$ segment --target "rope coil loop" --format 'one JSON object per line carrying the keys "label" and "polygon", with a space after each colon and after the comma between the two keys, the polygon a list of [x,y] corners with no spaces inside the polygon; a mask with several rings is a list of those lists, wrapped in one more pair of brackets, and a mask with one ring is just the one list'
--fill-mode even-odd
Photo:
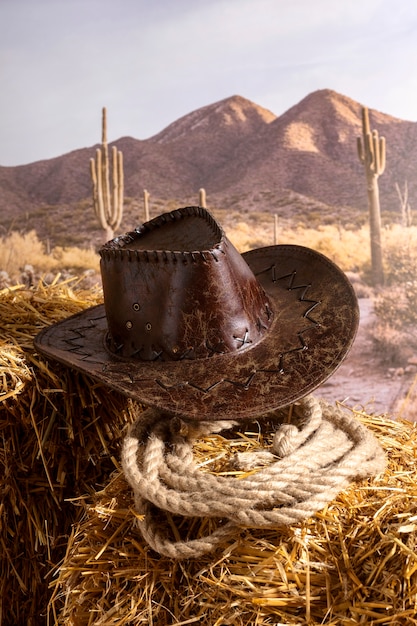
{"label": "rope coil loop", "polygon": [[[137,512],[144,517],[139,526],[143,537],[152,548],[161,554],[175,559],[196,558],[210,551],[238,531],[239,527],[264,528],[294,524],[309,517],[324,507],[353,480],[368,477],[381,472],[385,466],[385,456],[377,440],[362,424],[342,410],[308,396],[297,404],[299,428],[293,424],[279,424],[270,449],[239,453],[234,456],[235,468],[247,470],[257,469],[239,480],[232,476],[220,476],[203,472],[196,465],[193,454],[193,443],[197,438],[234,428],[237,424],[228,420],[213,422],[188,422],[162,414],[152,409],[145,410],[131,427],[123,443],[122,456],[122,468],[133,491]],[[161,511],[185,517],[217,518],[222,524],[204,537],[186,540],[171,539],[168,531],[160,521]]]}

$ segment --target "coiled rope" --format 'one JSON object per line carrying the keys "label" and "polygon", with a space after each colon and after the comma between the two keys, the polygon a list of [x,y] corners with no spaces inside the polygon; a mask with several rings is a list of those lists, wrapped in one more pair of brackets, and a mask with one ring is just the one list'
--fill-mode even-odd
{"label": "coiled rope", "polygon": [[[123,443],[122,464],[125,475],[133,490],[137,512],[144,516],[139,525],[143,537],[152,548],[161,554],[176,559],[195,558],[211,551],[241,527],[264,528],[293,524],[309,517],[324,507],[353,480],[373,476],[385,468],[385,456],[377,440],[359,421],[339,408],[309,396],[294,405],[298,425],[279,423],[270,449],[238,454],[234,462],[238,469],[260,468],[239,480],[232,476],[218,476],[201,471],[196,465],[193,454],[193,442],[199,437],[235,427],[236,423],[229,420],[213,422],[188,422],[162,414],[152,409],[146,409],[131,427]],[[205,536],[188,540],[172,539],[169,530],[162,523],[159,509],[184,517],[217,518],[223,524]]]}

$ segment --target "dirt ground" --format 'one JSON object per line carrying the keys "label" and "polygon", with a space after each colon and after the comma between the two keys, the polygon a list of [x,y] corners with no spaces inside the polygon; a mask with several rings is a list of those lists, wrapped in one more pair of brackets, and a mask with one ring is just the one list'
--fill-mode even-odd
{"label": "dirt ground", "polygon": [[365,410],[369,414],[387,415],[417,421],[417,401],[413,401],[413,395],[414,385],[417,389],[417,368],[410,368],[406,371],[400,369],[395,372],[391,371],[380,361],[366,330],[374,322],[374,316],[372,300],[367,298],[359,298],[360,312],[360,321],[358,333],[354,345],[343,363],[330,379],[315,391],[315,395],[330,401],[341,401],[348,406]]}

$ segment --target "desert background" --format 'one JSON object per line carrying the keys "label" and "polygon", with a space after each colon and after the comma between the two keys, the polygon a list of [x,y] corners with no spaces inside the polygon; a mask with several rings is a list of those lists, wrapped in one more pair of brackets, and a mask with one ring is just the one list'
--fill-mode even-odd
{"label": "desert background", "polygon": [[[275,243],[295,243],[311,247],[327,255],[347,273],[361,302],[361,328],[353,350],[336,374],[318,391],[322,396],[371,410],[414,419],[416,412],[413,389],[417,370],[417,341],[415,337],[417,285],[414,275],[416,257],[417,217],[412,209],[417,203],[417,124],[370,109],[370,124],[386,141],[386,169],[379,179],[385,285],[372,284],[369,214],[364,167],[358,157],[356,143],[362,132],[361,112],[364,105],[327,88],[312,92],[280,116],[241,96],[232,96],[188,113],[146,141],[124,136],[108,144],[122,152],[124,163],[124,200],[122,221],[115,235],[132,230],[145,220],[145,195],[150,218],[178,207],[200,203],[199,191],[204,188],[206,205],[219,221],[240,252]],[[97,249],[107,238],[94,212],[89,164],[101,143],[54,158],[14,167],[0,167],[0,217],[1,235],[0,268],[3,283],[46,281],[81,279],[81,286],[100,285]],[[101,138],[101,117],[98,111],[97,134]]]}

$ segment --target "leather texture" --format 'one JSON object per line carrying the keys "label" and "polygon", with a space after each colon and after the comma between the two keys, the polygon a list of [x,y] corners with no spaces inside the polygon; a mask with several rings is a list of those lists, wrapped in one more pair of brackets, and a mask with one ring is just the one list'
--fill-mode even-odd
{"label": "leather texture", "polygon": [[192,209],[189,213],[177,212],[166,214],[141,229],[105,246],[101,251],[101,267],[106,313],[109,327],[108,344],[110,351],[122,357],[148,361],[158,360],[169,361],[200,358],[241,350],[259,341],[269,326],[272,317],[269,299],[244,260],[209,216]]}
{"label": "leather texture", "polygon": [[157,217],[134,231],[108,242],[100,250],[104,303],[43,330],[35,340],[35,347],[45,355],[83,372],[142,403],[175,415],[197,420],[254,418],[293,402],[309,393],[331,376],[349,351],[357,330],[359,315],[357,299],[347,278],[336,265],[318,252],[301,246],[283,245],[261,248],[240,255],[211,215],[202,207],[186,207]]}

